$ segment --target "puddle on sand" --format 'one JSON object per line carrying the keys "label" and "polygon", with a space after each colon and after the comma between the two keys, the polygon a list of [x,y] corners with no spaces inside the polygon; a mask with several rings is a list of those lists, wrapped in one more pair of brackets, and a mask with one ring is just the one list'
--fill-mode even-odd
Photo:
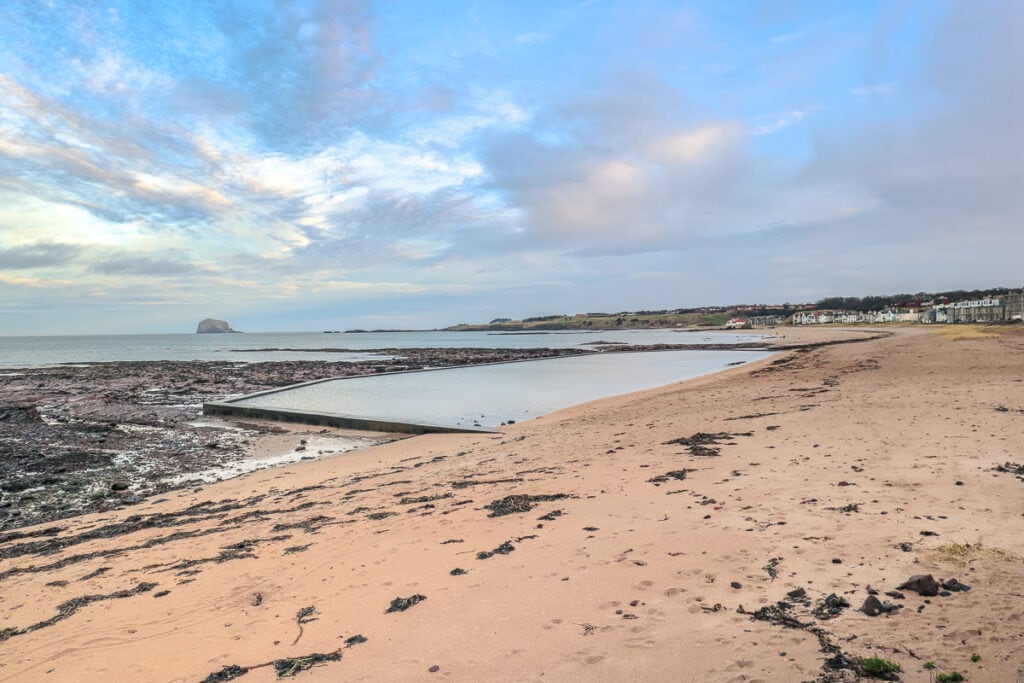
{"label": "puddle on sand", "polygon": [[[267,468],[349,452],[383,444],[406,435],[377,434],[373,436],[351,435],[340,433],[314,433],[297,431],[256,437],[248,455],[241,459],[203,470],[181,474],[164,480],[172,486],[180,486],[197,482],[212,483]],[[217,426],[222,428],[239,429],[222,423]]]}

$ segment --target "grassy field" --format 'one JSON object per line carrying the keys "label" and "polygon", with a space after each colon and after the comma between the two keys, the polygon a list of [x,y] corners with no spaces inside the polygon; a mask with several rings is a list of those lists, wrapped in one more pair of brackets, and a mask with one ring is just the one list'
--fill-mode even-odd
{"label": "grassy field", "polygon": [[626,313],[603,316],[569,316],[547,317],[543,320],[523,321],[516,321],[482,324],[460,324],[446,329],[463,331],[486,330],[570,330],[574,329],[593,330],[624,328],[632,328],[721,327],[733,316],[729,313],[690,313],[684,314],[672,313],[647,315]]}

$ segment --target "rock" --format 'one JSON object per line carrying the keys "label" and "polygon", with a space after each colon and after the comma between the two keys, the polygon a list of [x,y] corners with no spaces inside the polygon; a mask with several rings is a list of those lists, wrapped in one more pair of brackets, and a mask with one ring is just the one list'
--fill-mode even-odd
{"label": "rock", "polygon": [[900,600],[905,599],[905,595],[898,591],[888,591],[884,594],[894,599],[898,599]]}
{"label": "rock", "polygon": [[433,673],[437,673],[440,669],[439,665],[432,665],[428,670],[428,672]]}
{"label": "rock", "polygon": [[910,590],[918,593],[923,596],[934,596],[938,595],[940,588],[940,584],[930,575],[914,575],[902,584],[896,587],[900,589]]}
{"label": "rock", "polygon": [[880,600],[873,595],[869,595],[862,605],[860,611],[872,617],[876,616],[882,612],[882,604]]}
{"label": "rock", "polygon": [[197,334],[230,333],[237,333],[238,331],[231,328],[228,322],[211,318],[207,318],[200,322],[197,328]]}
{"label": "rock", "polygon": [[734,589],[741,589],[743,585],[739,582],[734,581],[729,585]]}
{"label": "rock", "polygon": [[961,591],[965,592],[971,590],[971,586],[959,582],[956,578],[953,578],[942,581],[941,586],[945,589],[956,592]]}
{"label": "rock", "polygon": [[796,599],[803,598],[806,594],[806,590],[802,587],[801,587],[787,593],[787,597],[792,599]]}

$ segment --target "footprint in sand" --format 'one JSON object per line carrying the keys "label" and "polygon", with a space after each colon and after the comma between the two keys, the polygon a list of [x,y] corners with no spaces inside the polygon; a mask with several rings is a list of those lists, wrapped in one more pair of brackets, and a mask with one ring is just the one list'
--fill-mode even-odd
{"label": "footprint in sand", "polygon": [[563,623],[563,619],[556,619],[558,618],[552,620],[546,624],[542,625],[542,630],[550,630]]}
{"label": "footprint in sand", "polygon": [[633,637],[635,638],[629,638],[624,641],[624,645],[627,647],[637,649],[651,649],[657,646],[658,642],[651,638]]}

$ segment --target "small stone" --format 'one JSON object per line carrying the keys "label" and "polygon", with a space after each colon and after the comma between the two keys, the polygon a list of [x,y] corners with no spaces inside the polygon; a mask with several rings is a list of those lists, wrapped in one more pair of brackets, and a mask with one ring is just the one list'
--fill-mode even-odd
{"label": "small stone", "polygon": [[740,582],[734,581],[730,583],[731,588],[736,589],[740,589],[742,588],[742,584]]}
{"label": "small stone", "polygon": [[428,670],[428,672],[433,673],[437,673],[440,669],[439,665],[436,665],[436,664],[431,666]]}
{"label": "small stone", "polygon": [[955,482],[955,485],[960,486],[964,486],[963,481],[958,480],[958,481]]}
{"label": "small stone", "polygon": [[887,591],[885,594],[890,597],[900,600],[905,599],[905,595],[898,591]]}
{"label": "small stone", "polygon": [[793,599],[797,599],[802,598],[806,596],[806,590],[802,587],[801,587],[787,593],[787,597]]}
{"label": "small stone", "polygon": [[832,558],[831,562],[834,564],[841,564],[842,562],[843,561],[839,558]]}
{"label": "small stone", "polygon": [[957,579],[953,578],[942,581],[941,584],[942,588],[955,592],[961,591],[965,592],[971,590],[971,587],[958,581]]}

